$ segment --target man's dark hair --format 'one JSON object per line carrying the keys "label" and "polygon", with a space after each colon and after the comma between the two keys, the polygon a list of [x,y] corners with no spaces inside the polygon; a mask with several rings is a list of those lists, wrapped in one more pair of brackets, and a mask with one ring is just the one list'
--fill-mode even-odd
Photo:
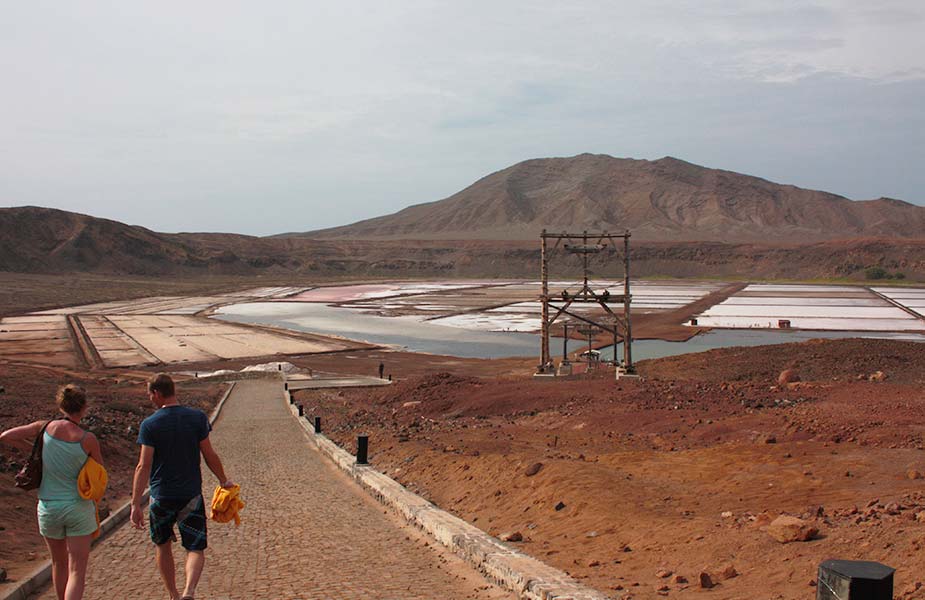
{"label": "man's dark hair", "polygon": [[173,379],[168,375],[164,373],[159,373],[152,377],[148,382],[148,388],[149,392],[158,392],[163,398],[172,398],[175,394],[175,385]]}

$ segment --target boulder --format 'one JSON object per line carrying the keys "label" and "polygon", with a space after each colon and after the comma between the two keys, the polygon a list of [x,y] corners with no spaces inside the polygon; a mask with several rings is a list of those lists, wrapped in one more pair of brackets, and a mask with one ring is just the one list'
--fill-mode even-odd
{"label": "boulder", "polygon": [[720,569],[718,573],[718,577],[723,580],[733,579],[739,575],[733,564],[726,564]]}
{"label": "boulder", "polygon": [[507,542],[523,542],[523,537],[522,533],[518,531],[513,531],[515,532],[505,533],[500,536],[500,540]]}
{"label": "boulder", "polygon": [[543,463],[537,462],[530,465],[525,471],[525,476],[530,477],[535,475],[543,468]]}
{"label": "boulder", "polygon": [[702,571],[699,575],[699,579],[700,587],[705,589],[709,589],[714,587],[715,585],[709,573]]}
{"label": "boulder", "polygon": [[672,571],[665,569],[661,569],[656,573],[656,577],[661,578],[666,578],[670,577],[673,573]]}
{"label": "boulder", "polygon": [[789,384],[794,383],[801,381],[801,379],[797,371],[791,368],[792,369],[787,369],[781,372],[778,377],[777,382],[779,386],[785,386]]}
{"label": "boulder", "polygon": [[807,541],[813,539],[818,532],[818,529],[800,518],[784,515],[778,517],[767,526],[766,531],[769,535],[779,542],[783,544],[800,541]]}

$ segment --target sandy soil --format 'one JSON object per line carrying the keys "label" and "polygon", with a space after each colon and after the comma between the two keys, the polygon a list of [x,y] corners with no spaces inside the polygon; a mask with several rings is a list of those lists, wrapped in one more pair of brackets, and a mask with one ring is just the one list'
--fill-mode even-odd
{"label": "sandy soil", "polygon": [[[0,396],[0,430],[57,416],[53,397],[58,386],[67,383],[78,383],[86,388],[92,403],[89,415],[84,423],[101,441],[103,457],[110,475],[110,482],[102,504],[102,516],[116,508],[131,495],[131,478],[137,458],[136,442],[139,423],[155,409],[148,402],[142,378],[127,375],[82,374],[47,368],[0,363],[0,384],[5,390]],[[6,569],[9,577],[14,580],[35,567],[35,561],[46,558],[47,550],[36,528],[36,492],[24,492],[14,487],[14,476],[21,466],[25,454],[0,444],[0,567]],[[181,402],[209,412],[225,391],[225,385],[184,382],[181,387]]]}
{"label": "sandy soil", "polygon": [[[924,580],[925,564],[920,551],[925,542],[925,492],[922,480],[909,478],[909,471],[925,471],[925,401],[920,390],[925,377],[925,356],[919,344],[876,340],[837,340],[754,348],[735,348],[639,363],[644,379],[615,382],[608,377],[549,382],[510,378],[484,379],[446,373],[412,377],[384,390],[296,392],[311,414],[320,415],[329,434],[352,452],[356,433],[371,434],[371,458],[376,466],[433,501],[491,533],[521,532],[525,540],[516,545],[619,599],[700,595],[699,573],[708,571],[719,584],[708,593],[717,598],[812,598],[818,564],[828,558],[877,560],[896,568],[896,597],[924,597],[925,589],[911,593]],[[821,532],[813,541],[779,544],[763,528],[781,513],[803,517]],[[776,384],[780,371],[793,366],[804,381],[781,387]],[[730,564],[738,575],[727,579],[721,574]],[[539,464],[539,471],[530,477],[527,468]]]}

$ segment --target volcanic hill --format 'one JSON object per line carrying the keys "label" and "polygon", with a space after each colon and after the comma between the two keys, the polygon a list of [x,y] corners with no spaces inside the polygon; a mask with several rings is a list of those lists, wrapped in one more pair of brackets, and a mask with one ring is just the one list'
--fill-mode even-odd
{"label": "volcanic hill", "polygon": [[800,242],[815,242],[832,239],[886,237],[916,238],[925,236],[925,207],[887,198],[859,202],[825,192],[802,189],[728,171],[707,168],[669,157],[653,161],[616,158],[606,155],[583,154],[575,157],[528,160],[484,177],[463,190],[443,200],[411,206],[396,213],[344,226],[288,236],[351,239],[493,239],[497,240],[536,239],[540,230],[631,230],[635,240],[655,241]]}

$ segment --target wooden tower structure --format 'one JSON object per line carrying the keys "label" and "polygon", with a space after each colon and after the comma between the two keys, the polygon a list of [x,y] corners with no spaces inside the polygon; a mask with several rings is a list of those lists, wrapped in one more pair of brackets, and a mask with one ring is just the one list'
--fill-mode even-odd
{"label": "wooden tower structure", "polygon": [[[631,305],[629,244],[630,232],[626,230],[622,235],[605,232],[595,233],[550,233],[544,229],[541,234],[541,277],[542,281],[541,296],[542,309],[541,338],[541,358],[537,373],[555,373],[550,352],[550,328],[563,314],[571,320],[612,332],[614,348],[614,365],[619,364],[616,354],[616,347],[619,341],[623,341],[623,367],[628,374],[634,372],[631,353],[632,335],[630,309]],[[624,264],[623,294],[615,294],[606,289],[596,293],[589,284],[589,257],[606,251],[619,251],[621,244]],[[551,297],[549,291],[549,257],[561,247],[565,252],[582,256],[583,274],[581,288],[574,292],[566,290]],[[593,318],[575,311],[572,306],[583,304],[598,304],[606,315],[603,319]],[[550,249],[549,240],[555,241]]]}

